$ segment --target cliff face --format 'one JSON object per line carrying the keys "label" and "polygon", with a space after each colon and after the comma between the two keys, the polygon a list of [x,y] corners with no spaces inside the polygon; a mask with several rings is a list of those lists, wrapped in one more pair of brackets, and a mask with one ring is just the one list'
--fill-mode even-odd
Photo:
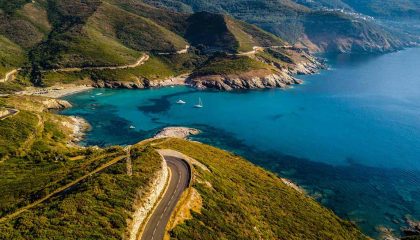
{"label": "cliff face", "polygon": [[94,83],[93,84],[94,87],[101,88],[114,88],[137,89],[143,89],[161,87],[167,86],[184,85],[186,84],[186,80],[188,76],[184,74],[176,77],[172,77],[164,79],[151,80],[143,78],[142,79],[138,78],[134,81],[129,82],[125,81],[109,81],[99,80]]}
{"label": "cliff face", "polygon": [[275,88],[285,88],[289,86],[295,84],[299,84],[303,82],[285,72],[274,73],[270,71],[260,70],[243,73],[227,75],[212,75],[200,77],[189,79],[188,83],[193,86],[199,89],[204,89],[208,88],[213,89],[228,91],[242,89],[252,89]]}
{"label": "cliff face", "polygon": [[[307,15],[304,21],[306,39],[317,46],[319,51],[327,52],[354,53],[386,52],[398,50],[405,47],[413,45],[412,41],[412,37],[388,29],[365,17],[356,18],[346,14],[326,11],[319,11]],[[302,43],[305,44],[305,39],[304,37]]]}
{"label": "cliff face", "polygon": [[192,76],[186,81],[190,85],[202,89],[206,89],[207,88],[228,91],[239,89],[252,89],[275,88],[285,88],[295,84],[301,84],[302,80],[297,79],[295,75],[305,75],[315,73],[326,66],[322,62],[309,54],[305,50],[293,47],[286,49],[266,49],[264,52],[255,54],[254,59],[261,63],[265,64],[269,68],[259,69],[255,69],[236,73],[224,74],[212,74],[201,76]]}

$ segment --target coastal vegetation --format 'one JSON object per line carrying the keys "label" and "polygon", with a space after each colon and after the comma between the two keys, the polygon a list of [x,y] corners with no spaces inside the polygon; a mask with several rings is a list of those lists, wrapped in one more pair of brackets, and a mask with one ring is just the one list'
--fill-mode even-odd
{"label": "coastal vegetation", "polygon": [[283,183],[278,176],[252,164],[241,157],[204,144],[177,139],[156,140],[153,144],[154,148],[173,149],[193,158],[206,166],[209,171],[196,167],[196,179],[192,186],[197,189],[203,200],[203,205],[200,213],[192,212],[192,218],[175,227],[170,233],[172,239],[350,239],[368,239],[356,228],[354,224],[343,220],[310,198]]}
{"label": "coastal vegetation", "polygon": [[145,63],[133,68],[117,69],[91,70],[84,70],[72,72],[42,72],[42,86],[52,86],[62,84],[92,84],[92,82],[98,82],[102,81],[107,82],[112,82],[116,81],[121,82],[140,82],[143,84],[147,81],[161,80],[172,77],[191,72],[205,61],[206,57],[191,53],[186,54],[170,55],[152,55]]}
{"label": "coastal vegetation", "polygon": [[[134,210],[134,203],[150,185],[160,168],[162,159],[155,149],[174,149],[198,160],[211,171],[196,169],[197,179],[193,184],[203,200],[203,206],[200,212],[192,212],[193,218],[175,227],[170,234],[173,239],[256,238],[275,238],[286,235],[288,239],[316,239],[316,235],[332,239],[366,239],[353,224],[342,220],[310,198],[287,186],[275,175],[255,166],[238,156],[203,144],[169,138],[136,144],[129,150],[117,146],[105,148],[82,148],[71,143],[74,133],[74,119],[49,112],[48,109],[65,104],[57,100],[40,97],[11,96],[0,98],[0,106],[20,110],[17,114],[0,122],[0,152],[1,190],[0,203],[0,238],[11,239],[21,239],[27,236],[38,238],[53,238],[57,237],[72,238],[120,239],[127,236],[128,222]],[[127,154],[130,154],[132,175],[127,172]]]}
{"label": "coastal vegetation", "polygon": [[5,223],[0,224],[0,237],[7,239],[19,239],[27,236],[31,236],[35,238],[80,238],[89,239],[93,238],[98,239],[121,239],[126,235],[127,227],[127,219],[130,219],[134,200],[138,197],[138,191],[142,189],[146,189],[148,185],[161,165],[160,163],[161,159],[156,152],[149,148],[143,148],[139,148],[133,149],[132,156],[133,176],[127,175],[126,165],[125,161],[118,162],[105,170],[89,178],[85,181],[61,194],[57,195],[47,202],[32,210],[23,213],[19,216]]}
{"label": "coastal vegetation", "polygon": [[197,69],[193,72],[193,76],[218,75],[225,75],[246,72],[254,70],[263,69],[272,69],[272,67],[268,65],[248,57],[244,56],[223,56],[219,57],[215,57],[208,60],[208,62],[201,67]]}
{"label": "coastal vegetation", "polygon": [[[0,170],[2,174],[0,178],[0,239],[23,239],[29,236],[40,239],[49,238],[72,238],[121,239],[127,232],[127,221],[131,216],[133,204],[138,197],[139,191],[147,188],[161,166],[161,158],[152,148],[145,146],[133,147],[130,152],[132,175],[127,175],[126,151],[121,147],[110,147],[105,149],[93,148],[83,148],[70,144],[72,132],[69,128],[73,124],[71,119],[48,112],[45,106],[45,101],[56,101],[37,97],[11,97],[0,99],[0,106],[10,107],[21,110],[14,116],[0,121]],[[79,179],[85,179],[73,185]],[[30,206],[30,211],[24,211]],[[110,162],[115,163],[108,166]]]}

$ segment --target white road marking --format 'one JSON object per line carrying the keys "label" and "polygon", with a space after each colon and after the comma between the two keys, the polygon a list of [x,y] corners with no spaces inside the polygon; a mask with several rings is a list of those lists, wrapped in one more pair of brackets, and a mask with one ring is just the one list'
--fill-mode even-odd
{"label": "white road marking", "polygon": [[173,204],[174,199],[175,195],[179,194],[179,190],[180,184],[181,183],[182,173],[175,163],[174,163],[170,160],[168,161],[167,159],[167,162],[174,166],[178,172],[179,176],[177,184],[174,191],[173,192],[170,199],[166,205],[163,212],[160,216],[158,221],[153,231],[152,235],[151,240],[154,240],[154,238],[163,217],[169,208],[171,204]]}

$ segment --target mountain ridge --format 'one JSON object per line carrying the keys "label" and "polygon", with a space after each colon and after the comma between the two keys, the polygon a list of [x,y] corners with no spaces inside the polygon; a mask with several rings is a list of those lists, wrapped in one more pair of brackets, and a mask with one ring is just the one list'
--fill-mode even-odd
{"label": "mountain ridge", "polygon": [[[314,51],[365,53],[368,52],[385,52],[398,50],[404,47],[411,46],[413,41],[419,41],[418,37],[405,34],[394,28],[392,30],[385,26],[379,24],[373,20],[349,13],[345,12],[319,9],[313,9],[288,0],[282,0],[270,1],[264,0],[252,1],[248,0],[222,1],[217,1],[207,2],[203,0],[162,0],[158,1],[150,0],[146,0],[147,3],[152,4],[158,7],[168,8],[179,11],[194,12],[206,10],[207,11],[225,13],[242,20],[256,25],[294,44],[304,45]],[[320,41],[321,34],[317,34],[313,38],[313,32],[327,30],[329,34],[324,37],[325,41]],[[343,28],[338,24],[331,24],[335,22],[345,24],[349,26],[348,33],[340,36]],[[346,39],[346,43],[343,45],[339,39]],[[384,41],[388,43],[383,47]],[[313,21],[315,17],[318,21]],[[366,29],[371,29],[371,31],[366,31]],[[359,23],[354,25],[355,22]]]}
{"label": "mountain ridge", "polygon": [[[160,81],[183,74],[192,73],[203,68],[215,55],[228,61],[233,60],[230,55],[242,56],[237,63],[250,61],[255,63],[246,65],[249,69],[235,68],[236,71],[251,72],[257,68],[266,70],[269,74],[281,72],[307,62],[313,62],[313,58],[299,58],[299,49],[275,49],[277,61],[260,61],[256,49],[289,46],[284,40],[255,26],[222,14],[206,12],[199,12],[191,14],[179,13],[153,7],[140,1],[118,0],[89,0],[81,2],[74,0],[39,0],[28,2],[18,2],[12,6],[8,6],[1,14],[1,22],[0,35],[8,45],[20,55],[21,61],[14,61],[11,56],[5,53],[0,56],[1,70],[0,74],[4,74],[13,69],[22,69],[16,77],[16,91],[20,83],[31,84],[38,86],[51,86],[64,83],[85,83],[88,79],[94,86],[111,86],[140,88],[157,85],[151,81]],[[144,65],[129,69],[122,67],[133,63],[144,54],[152,56]],[[39,37],[33,38],[19,37],[28,32]],[[291,56],[296,56],[296,61],[282,62],[282,58],[291,60]],[[62,69],[74,69],[81,71],[58,71]],[[15,22],[24,23],[12,28]],[[112,69],[115,65],[121,67]]]}

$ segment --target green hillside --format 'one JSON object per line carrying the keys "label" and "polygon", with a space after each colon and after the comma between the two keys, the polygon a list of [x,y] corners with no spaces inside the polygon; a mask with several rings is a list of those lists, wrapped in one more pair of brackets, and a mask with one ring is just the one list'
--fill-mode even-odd
{"label": "green hillside", "polygon": [[352,223],[341,220],[334,214],[317,203],[312,199],[284,184],[278,177],[273,174],[253,165],[240,157],[210,146],[198,143],[175,139],[159,140],[154,143],[154,148],[173,149],[197,160],[205,165],[209,170],[208,172],[196,166],[196,179],[193,186],[201,196],[203,205],[200,213],[196,212],[192,213],[193,218],[175,227],[170,234],[172,239],[306,239],[367,239]]}
{"label": "green hillside", "polygon": [[31,3],[23,4],[27,1],[19,1],[15,2],[13,3],[6,3],[0,4],[0,8],[4,10],[0,14],[0,35],[4,36],[15,43],[28,50],[36,45],[46,38],[48,31],[48,27],[42,24],[46,22],[46,12],[43,5],[39,3]]}
{"label": "green hillside", "polygon": [[269,70],[273,68],[267,64],[261,62],[248,57],[242,56],[218,56],[209,59],[203,66],[198,68],[193,72],[192,76],[195,77],[210,75],[225,75],[242,73],[260,69],[267,69]]}
{"label": "green hillside", "polygon": [[189,24],[185,36],[193,45],[200,46],[200,45],[210,50],[223,50],[231,52],[245,51],[251,51],[254,46],[261,46],[265,47],[267,46],[282,45],[286,44],[281,39],[259,29],[253,26],[224,15],[205,12],[199,12],[192,15],[188,20]]}
{"label": "green hillside", "polygon": [[[391,30],[387,27],[378,25],[375,21],[364,20],[349,14],[339,14],[329,11],[318,11],[288,0],[273,1],[261,0],[254,1],[248,0],[223,1],[219,0],[215,1],[193,0],[162,0],[158,1],[146,0],[147,3],[152,4],[158,7],[164,7],[179,11],[193,12],[208,11],[229,14],[236,18],[258,26],[291,43],[301,43],[315,51],[347,52],[348,49],[354,52],[381,52],[392,51],[405,46],[414,38],[395,29]],[[360,23],[355,25],[348,25],[350,34],[346,35],[342,35],[342,27],[339,23],[347,21],[354,21]],[[371,1],[357,1],[365,4]],[[390,43],[383,47],[384,41]],[[342,38],[348,40],[343,44]],[[322,34],[327,30],[329,34]],[[370,31],[365,31],[366,28],[370,28]],[[315,3],[319,1],[310,1]]]}
{"label": "green hillside", "polygon": [[[7,106],[21,110],[17,114],[0,122],[0,169],[2,173],[0,179],[0,239],[76,239],[122,239],[127,231],[127,222],[130,218],[135,200],[138,199],[138,191],[147,188],[157,172],[161,167],[161,157],[152,149],[140,146],[131,149],[131,154],[133,176],[127,176],[126,163],[126,151],[121,147],[112,147],[104,149],[94,148],[82,148],[68,143],[71,139],[73,120],[68,117],[53,114],[48,111],[43,103],[49,99],[37,97],[14,96],[6,98],[0,98],[0,108]],[[89,174],[110,162],[116,163],[94,174]],[[75,185],[71,185],[76,180],[89,176]],[[15,213],[27,208],[28,210],[11,217]],[[43,202],[36,202],[46,197]],[[37,204],[29,208],[33,202]],[[71,187],[62,188],[70,184]]]}
{"label": "green hillside", "polygon": [[[176,12],[154,7],[141,1],[123,0],[41,0],[35,1],[1,2],[0,23],[0,42],[4,46],[0,51],[0,75],[17,68],[23,68],[16,81],[0,84],[1,92],[8,92],[19,88],[20,79],[31,79],[36,86],[50,86],[62,83],[85,83],[102,81],[109,82],[130,82],[146,85],[148,81],[170,77],[204,68],[214,53],[221,52],[233,54],[252,51],[255,46],[264,47],[287,45],[283,40],[252,25],[225,15],[205,12],[190,14]],[[151,56],[150,61],[136,67],[112,69],[112,67],[132,66],[145,54]],[[106,69],[91,69],[96,67],[109,67]],[[56,69],[68,71],[51,71]],[[190,46],[188,53],[184,51]],[[223,61],[230,61],[229,57]]]}
{"label": "green hillside", "polygon": [[0,169],[2,173],[0,177],[0,239],[24,239],[29,237],[35,239],[75,239],[123,239],[127,237],[128,223],[134,210],[133,203],[143,204],[143,200],[138,193],[148,188],[161,167],[162,159],[154,149],[169,148],[182,152],[204,164],[210,171],[196,168],[193,186],[201,196],[203,204],[200,213],[193,211],[193,218],[175,227],[171,232],[172,239],[310,239],[366,239],[353,224],[342,220],[310,198],[284,184],[277,176],[262,169],[235,155],[203,144],[174,139],[163,139],[132,146],[130,152],[133,176],[127,174],[127,153],[122,147],[94,148],[81,148],[70,144],[74,120],[49,112],[46,108],[45,102],[54,100],[40,97],[18,96],[0,97],[0,108],[7,107],[21,110],[17,114],[0,122]]}
{"label": "green hillside", "polygon": [[18,45],[14,43],[5,37],[4,36],[0,36],[0,46],[1,44],[0,53],[0,77],[2,77],[4,73],[13,68],[21,66],[25,63],[26,59],[26,54],[24,50]]}

